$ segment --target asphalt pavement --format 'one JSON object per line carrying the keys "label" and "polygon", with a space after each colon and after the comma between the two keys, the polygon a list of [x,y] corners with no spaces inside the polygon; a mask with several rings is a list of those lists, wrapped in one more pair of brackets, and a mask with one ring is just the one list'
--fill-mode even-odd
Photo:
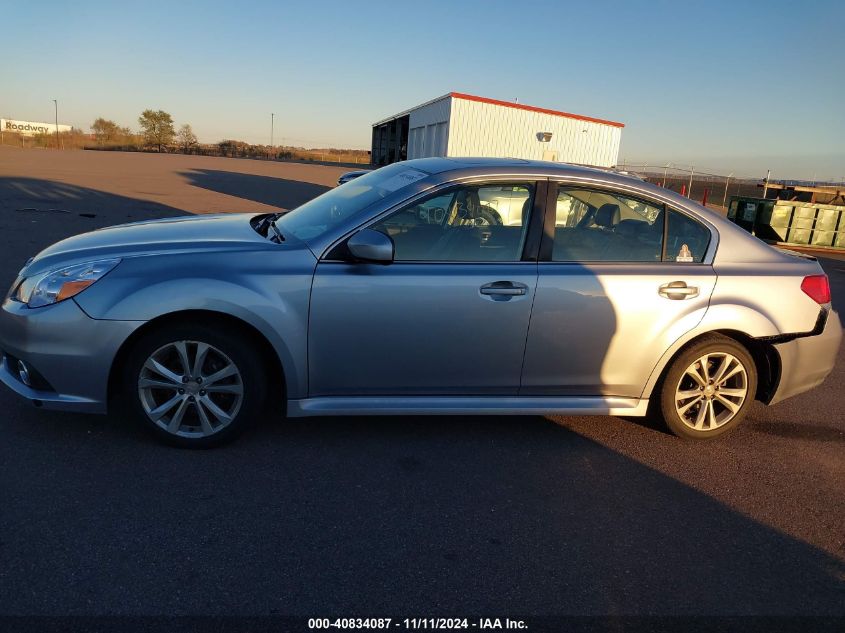
{"label": "asphalt pavement", "polygon": [[[770,408],[757,406],[738,431],[710,443],[685,443],[646,423],[607,417],[430,417],[269,419],[234,445],[214,451],[184,451],[161,446],[124,419],[42,411],[0,388],[0,615],[241,615],[425,617],[459,615],[845,615],[845,361],[841,350],[837,367],[823,387]],[[39,159],[0,153],[0,286],[10,283],[20,265],[40,248],[64,236],[117,222],[183,213],[195,188],[219,205],[239,196],[241,208],[271,202],[278,209],[330,185],[339,170],[308,165],[306,187],[282,165],[264,165],[253,175],[236,159],[178,168],[157,180],[179,190],[146,194],[119,164],[126,187],[83,181],[63,162],[23,176],[21,164]],[[845,261],[825,258],[837,309],[845,311]],[[143,171],[145,160],[170,157],[145,156],[131,167]]]}

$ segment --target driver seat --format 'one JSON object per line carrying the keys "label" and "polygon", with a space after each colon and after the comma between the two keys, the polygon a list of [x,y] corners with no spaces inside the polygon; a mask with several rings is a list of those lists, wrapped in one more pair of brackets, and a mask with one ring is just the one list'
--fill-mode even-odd
{"label": "driver seat", "polygon": [[475,225],[476,219],[480,216],[481,208],[480,198],[476,189],[472,188],[466,188],[459,191],[456,196],[449,212],[444,235],[433,245],[428,254],[428,258],[433,259],[441,258],[446,261],[477,261],[481,256],[482,233]]}
{"label": "driver seat", "polygon": [[479,195],[477,189],[468,188],[462,189],[456,195],[450,210],[448,224],[454,226],[475,225],[475,220],[480,216],[481,206]]}

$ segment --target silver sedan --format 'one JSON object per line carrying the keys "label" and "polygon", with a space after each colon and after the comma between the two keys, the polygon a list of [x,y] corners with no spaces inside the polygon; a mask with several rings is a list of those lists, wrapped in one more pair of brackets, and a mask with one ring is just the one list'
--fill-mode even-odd
{"label": "silver sedan", "polygon": [[753,399],[771,404],[819,385],[832,369],[842,333],[825,274],[813,258],[776,250],[689,199],[621,174],[566,165],[499,159],[426,159],[395,164],[367,173],[285,214],[199,216],[129,224],[75,236],[51,246],[25,264],[0,310],[0,381],[38,407],[102,413],[120,403],[163,440],[182,446],[206,447],[232,439],[269,408],[292,416],[408,414],[583,414],[661,417],[676,435],[697,439],[713,438],[739,425]]}

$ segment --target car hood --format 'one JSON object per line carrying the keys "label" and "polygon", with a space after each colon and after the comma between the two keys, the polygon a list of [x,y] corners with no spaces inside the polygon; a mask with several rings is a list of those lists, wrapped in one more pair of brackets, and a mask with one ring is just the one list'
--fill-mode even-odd
{"label": "car hood", "polygon": [[88,261],[116,258],[194,252],[235,252],[249,250],[274,250],[306,247],[301,241],[289,240],[277,245],[260,235],[251,227],[250,220],[258,214],[231,213],[225,214],[191,216],[145,221],[109,227],[78,235],[60,241],[43,250],[27,264],[21,272],[21,276],[30,276],[44,271]]}

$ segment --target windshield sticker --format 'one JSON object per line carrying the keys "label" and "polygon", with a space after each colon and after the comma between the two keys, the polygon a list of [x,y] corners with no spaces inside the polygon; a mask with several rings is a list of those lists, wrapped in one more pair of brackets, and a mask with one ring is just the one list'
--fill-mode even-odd
{"label": "windshield sticker", "polygon": [[693,262],[694,259],[690,250],[687,244],[683,244],[676,258],[676,262]]}
{"label": "windshield sticker", "polygon": [[426,173],[413,169],[408,169],[392,177],[379,185],[381,188],[392,192],[409,185],[428,176]]}

